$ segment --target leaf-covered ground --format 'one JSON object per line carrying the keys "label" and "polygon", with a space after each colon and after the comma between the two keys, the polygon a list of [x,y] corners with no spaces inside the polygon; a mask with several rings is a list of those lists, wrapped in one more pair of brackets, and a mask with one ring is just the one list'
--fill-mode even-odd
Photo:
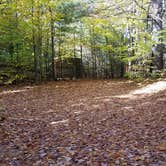
{"label": "leaf-covered ground", "polygon": [[[15,166],[115,166],[166,166],[166,90],[153,93],[131,93],[131,91],[140,88],[141,84],[123,80],[115,81],[93,81],[70,81],[44,84],[40,86],[13,88],[1,90],[0,95],[0,103],[6,110],[2,113],[5,119],[0,121],[0,165],[4,166],[8,165]],[[153,91],[153,87],[150,91]]]}

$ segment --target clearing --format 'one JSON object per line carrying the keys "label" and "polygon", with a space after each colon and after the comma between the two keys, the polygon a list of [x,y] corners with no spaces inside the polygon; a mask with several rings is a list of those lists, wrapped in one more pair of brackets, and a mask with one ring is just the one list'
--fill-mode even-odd
{"label": "clearing", "polygon": [[148,83],[139,83],[123,80],[96,80],[92,81],[88,80],[82,80],[80,81],[63,81],[45,84],[33,87],[27,86],[25,87],[0,89],[0,102],[5,108],[3,115],[6,118],[0,122],[0,162],[2,166],[71,166],[112,166],[116,165],[123,166],[166,166],[166,80],[156,82],[146,86]]}

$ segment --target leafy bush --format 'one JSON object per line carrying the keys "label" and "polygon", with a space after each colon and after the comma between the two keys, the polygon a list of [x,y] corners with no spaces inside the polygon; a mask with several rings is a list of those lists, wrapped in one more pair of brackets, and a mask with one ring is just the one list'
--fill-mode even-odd
{"label": "leafy bush", "polygon": [[126,73],[125,74],[125,78],[134,79],[142,79],[143,78],[141,74],[142,73],[131,71]]}
{"label": "leafy bush", "polygon": [[26,77],[25,75],[21,74],[14,74],[16,73],[10,70],[2,70],[0,73],[0,85],[8,85],[13,84],[17,82],[23,81]]}

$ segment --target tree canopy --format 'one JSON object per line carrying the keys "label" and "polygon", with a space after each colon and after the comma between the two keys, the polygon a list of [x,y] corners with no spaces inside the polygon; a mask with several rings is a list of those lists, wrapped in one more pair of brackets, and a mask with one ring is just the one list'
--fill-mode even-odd
{"label": "tree canopy", "polygon": [[64,1],[60,0],[1,0],[0,5],[0,84],[4,84],[17,83],[21,81],[34,81],[38,82],[44,80],[57,80],[55,63],[55,59],[76,58],[80,58],[83,72],[82,76],[86,77],[103,78],[123,77],[127,76],[132,77],[145,77],[154,75],[154,71],[162,70],[166,67],[164,59],[166,51],[165,44],[166,28],[166,0],[127,0],[115,0],[111,1],[105,0],[88,0],[84,1],[78,0],[68,0]]}

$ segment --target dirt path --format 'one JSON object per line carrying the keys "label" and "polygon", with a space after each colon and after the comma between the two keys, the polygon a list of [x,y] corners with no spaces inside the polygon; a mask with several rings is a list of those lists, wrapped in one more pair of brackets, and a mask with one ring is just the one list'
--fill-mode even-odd
{"label": "dirt path", "polygon": [[6,108],[5,115],[6,119],[0,123],[0,165],[25,166],[76,166],[74,165],[82,166],[86,165],[93,166],[115,166],[113,165],[126,166],[166,166],[166,95],[165,84],[161,82],[162,86],[162,91],[155,90],[150,86],[152,93],[145,93],[145,88],[140,91],[136,90],[143,86],[130,81],[83,81],[50,83],[43,85],[32,87],[24,87],[17,89],[6,90],[0,92],[0,101]]}

